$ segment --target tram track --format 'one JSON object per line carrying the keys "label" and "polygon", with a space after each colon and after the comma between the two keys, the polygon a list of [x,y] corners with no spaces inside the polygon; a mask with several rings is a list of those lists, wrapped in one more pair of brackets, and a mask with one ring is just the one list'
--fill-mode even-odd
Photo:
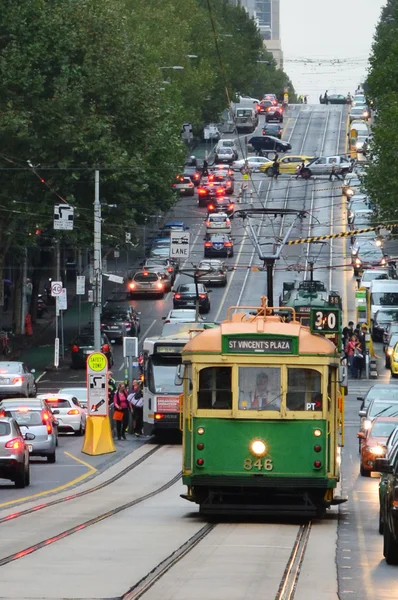
{"label": "tram track", "polygon": [[310,522],[307,524],[300,525],[295,542],[284,572],[275,600],[293,600],[296,591],[299,578],[312,527],[312,523]]}
{"label": "tram track", "polygon": [[40,504],[30,508],[11,513],[9,515],[0,518],[0,524],[12,521],[24,516],[38,512],[47,508],[75,500],[105,488],[117,481],[139,466],[164,446],[157,445],[151,449],[151,450],[118,473],[103,482],[85,490],[80,491],[62,498],[58,498],[45,503]]}

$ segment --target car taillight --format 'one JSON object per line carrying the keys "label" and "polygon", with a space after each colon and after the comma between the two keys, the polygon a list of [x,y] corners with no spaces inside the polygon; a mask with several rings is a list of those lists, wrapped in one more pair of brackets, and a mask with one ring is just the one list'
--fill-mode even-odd
{"label": "car taillight", "polygon": [[267,112],[270,112],[272,108],[273,107],[268,107],[267,110]]}
{"label": "car taillight", "polygon": [[212,245],[212,243],[210,242],[205,242],[205,247],[211,247]]}
{"label": "car taillight", "polygon": [[172,267],[168,267],[167,270],[170,274],[171,273],[173,272],[173,268]]}
{"label": "car taillight", "polygon": [[19,451],[23,449],[24,444],[22,442],[19,438],[14,438],[5,443],[5,447],[6,449],[19,450]]}
{"label": "car taillight", "polygon": [[104,344],[102,347],[102,352],[109,352],[110,350],[109,344]]}
{"label": "car taillight", "polygon": [[219,188],[216,192],[216,194],[223,195],[224,193],[224,192],[223,188]]}
{"label": "car taillight", "polygon": [[156,287],[159,289],[163,289],[163,283],[159,282],[157,282]]}
{"label": "car taillight", "polygon": [[177,293],[175,293],[174,296],[174,298],[179,299],[181,298],[181,294]]}
{"label": "car taillight", "polygon": [[22,384],[22,383],[24,380],[24,378],[19,376],[18,377],[14,377],[11,382],[13,384]]}
{"label": "car taillight", "polygon": [[199,179],[199,174],[195,173],[194,176],[195,179]]}
{"label": "car taillight", "polygon": [[224,242],[224,246],[227,247],[232,247],[232,243],[230,242]]}
{"label": "car taillight", "polygon": [[131,329],[131,323],[127,322],[125,322],[124,325],[126,329]]}
{"label": "car taillight", "polygon": [[232,182],[231,181],[227,181],[226,184],[227,186],[231,186],[232,184]]}
{"label": "car taillight", "polygon": [[72,348],[72,352],[76,353],[77,352],[79,351],[79,346],[77,345],[73,345]]}
{"label": "car taillight", "polygon": [[226,273],[222,270],[220,270],[219,273],[220,275],[224,275]]}
{"label": "car taillight", "polygon": [[211,221],[206,221],[206,223],[205,223],[207,227],[210,227],[211,223]]}
{"label": "car taillight", "polygon": [[198,194],[200,195],[204,195],[208,192],[205,189],[201,188],[198,189]]}
{"label": "car taillight", "polygon": [[4,418],[5,417],[5,413],[6,412],[2,411],[0,413],[0,418]]}
{"label": "car taillight", "polygon": [[72,409],[67,412],[68,415],[76,415],[80,414],[78,409]]}
{"label": "car taillight", "polygon": [[215,176],[211,175],[208,177],[208,181],[214,181],[214,177]]}
{"label": "car taillight", "polygon": [[175,188],[176,187],[176,183],[175,183],[171,186]]}
{"label": "car taillight", "polygon": [[231,204],[228,206],[228,210],[233,210],[234,209],[234,205],[232,204]]}
{"label": "car taillight", "polygon": [[47,412],[43,412],[42,417],[42,423],[45,424],[50,420],[50,416]]}
{"label": "car taillight", "polygon": [[201,299],[205,299],[206,298],[206,294],[199,294],[199,296]]}
{"label": "car taillight", "polygon": [[135,289],[136,285],[135,287],[135,282],[134,284],[133,282],[129,284],[129,286],[130,290],[131,290]]}
{"label": "car taillight", "polygon": [[226,219],[225,224],[228,226],[232,225],[231,224],[230,219]]}
{"label": "car taillight", "polygon": [[47,422],[46,426],[47,430],[47,433],[50,434],[51,434],[53,430],[52,425],[50,422]]}
{"label": "car taillight", "polygon": [[213,209],[214,211],[214,205],[210,204],[208,206],[208,210],[212,211]]}

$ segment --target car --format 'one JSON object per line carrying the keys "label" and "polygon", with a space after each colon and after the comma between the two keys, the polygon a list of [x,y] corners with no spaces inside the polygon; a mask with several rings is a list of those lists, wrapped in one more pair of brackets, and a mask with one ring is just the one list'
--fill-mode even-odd
{"label": "car", "polygon": [[264,157],[251,156],[244,159],[239,160],[232,162],[232,169],[235,171],[239,171],[243,169],[243,168],[247,168],[253,172],[257,172],[261,171],[263,166],[268,166],[272,165],[272,161],[268,158]]}
{"label": "car", "polygon": [[[108,310],[112,310],[116,312],[125,313],[128,318],[132,324],[132,336],[138,336],[140,332],[140,318],[141,312],[136,310],[130,303],[130,295],[128,292],[124,292],[120,294],[118,293],[116,294],[105,302],[102,315]],[[135,334],[133,333],[135,330]]]}
{"label": "car", "polygon": [[163,267],[159,265],[155,265],[148,267],[144,270],[149,273],[154,273],[158,274],[164,286],[164,292],[166,293],[170,291],[173,284],[173,281],[170,273],[167,268]]}
{"label": "car", "polygon": [[[328,94],[327,99],[328,97],[328,103],[331,104],[347,104],[347,97],[341,94]],[[325,104],[325,100],[324,96],[320,96],[320,102],[321,104]]]}
{"label": "car", "polygon": [[64,394],[68,394],[72,395],[77,398],[81,407],[85,409],[87,408],[88,391],[87,387],[73,387],[69,388],[62,388],[58,390],[57,394],[60,395]]}
{"label": "car", "polygon": [[216,233],[206,236],[204,244],[204,255],[206,258],[215,256],[232,257],[234,254],[233,245],[233,241],[229,234],[222,234]]}
{"label": "car", "polygon": [[156,259],[157,261],[161,260],[161,261],[165,260],[170,259],[170,244],[168,245],[163,245],[155,247],[152,247],[149,254],[149,259]]}
{"label": "car", "polygon": [[398,521],[396,495],[398,487],[398,443],[389,457],[376,458],[374,470],[381,474],[379,486],[379,500],[380,504],[379,519],[379,533],[383,534],[383,554],[388,565],[398,565],[398,529],[397,525]]}
{"label": "car", "polygon": [[51,411],[58,421],[58,432],[72,432],[80,436],[84,435],[86,424],[86,413],[84,409],[80,404],[76,396],[70,393],[66,394],[52,393],[47,394],[39,394],[37,397],[43,400],[51,407]]}
{"label": "car", "polygon": [[196,187],[198,185],[201,177],[201,170],[198,165],[198,161],[195,156],[190,156],[184,163],[183,177],[189,177]]}
{"label": "car", "polygon": [[375,465],[375,460],[378,456],[380,458],[385,456],[387,439],[398,424],[398,417],[386,417],[378,417],[373,420],[370,427],[365,431],[360,431],[357,435],[362,441],[361,447],[360,470],[360,475],[369,477]]}
{"label": "car", "polygon": [[172,186],[174,190],[178,192],[180,196],[194,196],[195,188],[194,184],[189,176],[182,175],[178,175],[175,181]]}
{"label": "car", "polygon": [[206,226],[206,234],[217,233],[224,233],[231,234],[232,228],[230,217],[225,213],[220,212],[216,213],[217,212],[208,214],[205,224]]}
{"label": "car", "polygon": [[[87,357],[95,351],[94,338],[92,331],[86,331],[88,332],[83,332],[75,337],[71,345],[71,369],[86,368]],[[107,336],[101,331],[101,352],[107,356],[109,367],[113,366],[114,362],[112,346]]]}
{"label": "car", "polygon": [[351,137],[351,131],[354,130],[357,132],[357,137],[361,136],[368,137],[369,135],[369,127],[367,123],[362,119],[354,119],[350,124],[350,128],[349,137]]}
{"label": "car", "polygon": [[34,376],[35,369],[29,370],[24,362],[8,361],[0,361],[0,397],[8,397],[15,396],[19,397],[23,396],[28,397],[32,397],[36,395],[37,389]]}
{"label": "car", "polygon": [[[398,399],[389,398],[384,400],[378,400],[376,399],[371,401],[367,408],[359,411],[360,421],[360,429],[359,433],[368,431],[370,429],[373,422],[377,417],[391,417],[398,418]],[[360,438],[360,451],[364,442],[361,436],[357,436]]]}
{"label": "car", "polygon": [[152,258],[147,258],[142,264],[143,270],[144,270],[153,266],[157,267],[161,267],[167,269],[171,276],[173,284],[178,270],[178,262],[175,261],[168,257],[164,259],[154,257]]}
{"label": "car", "polygon": [[367,269],[372,267],[383,266],[387,264],[387,258],[383,253],[382,248],[378,247],[372,240],[366,240],[360,247],[359,251],[356,255],[353,266],[354,268],[354,276],[359,277],[364,269]]}
{"label": "car", "polygon": [[352,170],[352,162],[344,155],[342,156],[331,156],[317,157],[305,163],[305,165],[301,172],[301,176],[305,179],[309,179],[312,175],[330,175],[334,164],[335,173],[344,175]]}
{"label": "car", "polygon": [[267,107],[266,109],[265,116],[265,120],[266,122],[273,121],[277,121],[281,123],[283,122],[283,107],[278,105],[272,104],[273,105]]}
{"label": "car", "polygon": [[[373,210],[369,208],[363,208],[354,211],[352,210],[349,211],[349,222],[348,224],[352,226],[353,230],[357,230],[369,228],[372,226],[372,219],[374,218],[375,214]],[[375,239],[375,232],[370,231],[368,232],[364,232],[360,234],[360,239],[363,240],[366,238],[373,240]]]}
{"label": "car", "polygon": [[367,410],[369,406],[373,400],[379,400],[384,401],[389,400],[398,401],[398,385],[382,384],[374,384],[368,391],[365,396],[357,397],[357,400],[361,402],[361,406],[360,410]]}
{"label": "car", "polygon": [[15,483],[15,488],[24,488],[30,484],[30,474],[29,451],[32,445],[25,442],[31,442],[35,439],[35,435],[31,432],[26,431],[23,435],[16,420],[12,418],[4,417],[0,417],[0,478],[10,480]]}
{"label": "car", "polygon": [[234,179],[224,176],[223,172],[211,172],[208,177],[208,184],[212,183],[221,187],[224,189],[224,193],[230,195],[234,192]]}
{"label": "car", "polygon": [[384,346],[385,362],[385,366],[388,370],[390,367],[390,360],[393,353],[395,347],[398,342],[398,334],[391,334],[388,344]]}
{"label": "car", "polygon": [[[377,311],[374,316],[372,323],[372,337],[373,341],[383,342],[383,336],[386,326],[391,323],[398,321],[398,308],[385,308]],[[394,362],[392,356],[391,358],[391,362]]]}
{"label": "car", "polygon": [[364,148],[366,153],[366,151],[368,142],[368,136],[366,135],[358,135],[357,138],[355,145],[355,148],[358,153],[364,153]]}
{"label": "car", "polygon": [[366,103],[366,98],[364,94],[355,94],[354,98],[353,99],[352,106],[354,106],[361,105]]}
{"label": "car", "polygon": [[0,400],[0,418],[7,417],[15,419],[23,434],[27,432],[34,434],[35,437],[29,445],[29,450],[30,456],[36,456],[45,457],[49,463],[56,463],[56,447],[58,444],[58,422],[53,415],[49,406],[43,399],[39,398],[30,399],[22,398],[9,398]]}
{"label": "car", "polygon": [[[363,119],[364,118],[363,114],[369,112],[361,105],[357,105],[359,106],[354,106],[352,107],[349,115],[349,119],[350,123],[355,120],[359,119]],[[370,117],[368,116],[365,118],[367,119]]]}
{"label": "car", "polygon": [[230,217],[233,215],[235,208],[235,204],[229,199],[224,196],[216,197],[209,205],[208,203],[207,209],[209,214],[217,212],[221,212],[225,214]]}
{"label": "car", "polygon": [[164,337],[178,336],[182,334],[187,333],[194,330],[204,330],[205,326],[212,325],[202,320],[193,322],[177,322],[165,323],[163,326],[161,336]]}
{"label": "car", "polygon": [[162,228],[159,234],[159,237],[163,239],[168,238],[170,237],[172,232],[175,231],[185,231],[189,230],[189,226],[187,226],[181,221],[173,221],[171,222],[167,222]]}
{"label": "car", "polygon": [[238,151],[235,140],[231,139],[224,138],[219,140],[216,146],[216,153],[219,149],[224,148],[228,148],[232,149],[234,155],[234,159],[232,160],[237,160],[238,158]]}
{"label": "car", "polygon": [[388,345],[390,340],[391,336],[397,333],[398,333],[398,322],[392,322],[387,324],[385,327],[383,334],[383,344],[384,346]]}
{"label": "car", "polygon": [[221,138],[221,134],[216,124],[208,124],[204,127],[202,136],[204,140],[213,140],[217,141]]}
{"label": "car", "polygon": [[[299,155],[287,155],[279,160],[279,169],[280,173],[295,174],[297,173],[297,167],[304,162],[310,161],[313,157],[309,156]],[[265,173],[270,177],[273,176],[273,163],[271,160],[268,165],[264,165],[260,170]]]}
{"label": "car", "polygon": [[214,162],[217,163],[221,163],[232,164],[235,159],[235,153],[233,149],[231,148],[226,147],[222,148],[218,148],[215,153]]}
{"label": "car", "polygon": [[214,259],[207,259],[203,260],[198,264],[197,271],[200,275],[197,275],[197,281],[202,283],[206,285],[216,285],[225,286],[227,283],[227,272],[228,270],[226,264],[222,260]]}
{"label": "car", "polygon": [[111,340],[122,342],[124,337],[130,336],[134,337],[138,337],[138,327],[135,319],[133,319],[129,307],[121,309],[119,306],[105,306],[101,316],[101,328],[103,333]]}
{"label": "car", "polygon": [[217,173],[224,176],[226,178],[234,179],[234,172],[230,165],[222,164],[217,164],[212,166],[210,170],[210,174],[215,174]]}
{"label": "car", "polygon": [[147,270],[143,270],[134,274],[128,284],[128,288],[130,293],[130,297],[133,298],[137,296],[155,296],[159,298],[163,298],[165,291],[165,285],[160,275],[156,272]]}
{"label": "car", "polygon": [[283,130],[280,124],[272,123],[265,121],[265,122],[262,129],[262,135],[270,135],[279,139],[281,139]]}
{"label": "car", "polygon": [[218,182],[211,181],[203,184],[198,188],[198,206],[200,207],[207,206],[210,202],[214,201],[217,195],[225,196],[225,190],[223,185]]}
{"label": "car", "polygon": [[279,152],[286,152],[292,148],[291,144],[277,138],[273,136],[266,135],[264,136],[254,136],[249,139],[248,142],[254,149],[258,154],[262,151],[271,150]]}
{"label": "car", "polygon": [[273,106],[277,106],[278,102],[276,100],[266,99],[261,100],[256,106],[256,111],[257,109],[258,114],[266,114],[268,109],[269,108]]}
{"label": "car", "polygon": [[187,323],[196,322],[196,309],[184,309],[178,308],[180,309],[174,309],[170,310],[167,316],[165,317],[164,322],[165,324],[169,323],[173,323],[180,322]]}
{"label": "car", "polygon": [[208,294],[209,292],[203,284],[199,283],[196,286],[195,283],[185,283],[180,285],[174,290],[173,301],[173,308],[196,308],[197,300],[199,303],[199,313],[208,313],[210,310],[210,302]]}
{"label": "car", "polygon": [[364,270],[362,274],[361,279],[359,284],[359,288],[365,288],[369,289],[372,281],[379,280],[388,280],[389,278],[388,269],[379,269],[375,268],[375,269]]}
{"label": "car", "polygon": [[170,240],[170,235],[169,235],[165,237],[160,237],[160,233],[158,238],[157,236],[152,242],[151,248],[165,247],[170,248],[171,241]]}

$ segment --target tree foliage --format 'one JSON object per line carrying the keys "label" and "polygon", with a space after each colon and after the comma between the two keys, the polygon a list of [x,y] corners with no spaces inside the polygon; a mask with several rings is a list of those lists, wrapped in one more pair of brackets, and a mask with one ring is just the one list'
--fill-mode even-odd
{"label": "tree foliage", "polygon": [[369,73],[365,88],[369,100],[373,100],[377,112],[372,129],[373,138],[371,145],[371,154],[372,160],[367,171],[365,184],[369,194],[378,204],[382,217],[389,221],[398,219],[398,164],[397,159],[398,137],[398,0],[389,0],[382,10],[381,17],[377,27],[371,54]]}

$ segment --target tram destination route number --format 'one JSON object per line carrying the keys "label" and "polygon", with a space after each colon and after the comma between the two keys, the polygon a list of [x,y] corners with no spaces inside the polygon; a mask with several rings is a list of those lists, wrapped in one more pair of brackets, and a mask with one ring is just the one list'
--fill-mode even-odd
{"label": "tram destination route number", "polygon": [[333,333],[335,334],[340,332],[341,326],[340,322],[341,320],[341,313],[339,309],[330,309],[324,310],[316,309],[312,309],[310,316],[310,328],[313,333],[319,332],[324,333]]}

